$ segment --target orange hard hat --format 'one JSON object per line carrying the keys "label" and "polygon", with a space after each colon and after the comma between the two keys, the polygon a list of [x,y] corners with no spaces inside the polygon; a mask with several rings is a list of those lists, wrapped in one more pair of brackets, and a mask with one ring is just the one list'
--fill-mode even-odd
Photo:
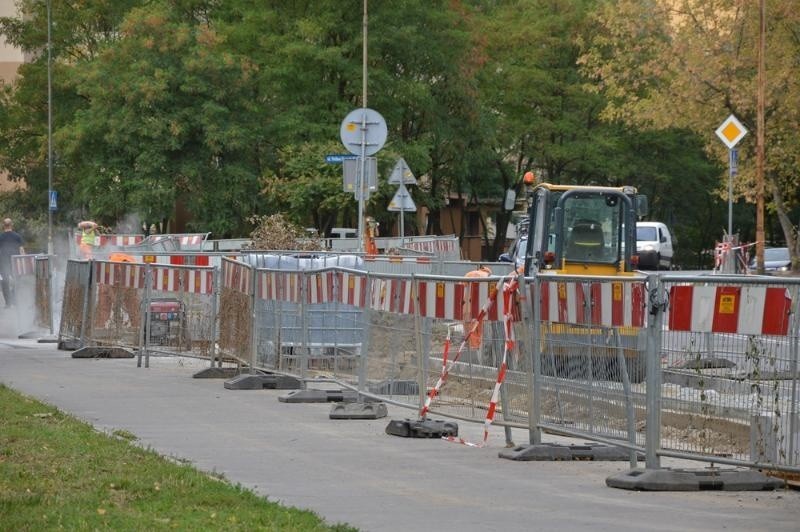
{"label": "orange hard hat", "polygon": [[109,260],[112,262],[116,262],[133,263],[138,262],[133,256],[123,253],[116,252],[110,254]]}

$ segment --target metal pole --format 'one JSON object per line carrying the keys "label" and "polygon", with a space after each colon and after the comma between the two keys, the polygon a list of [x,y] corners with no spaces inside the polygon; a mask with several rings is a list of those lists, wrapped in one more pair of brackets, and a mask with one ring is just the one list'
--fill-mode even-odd
{"label": "metal pole", "polygon": [[359,160],[359,173],[357,190],[358,198],[358,252],[364,252],[364,222],[363,218],[364,206],[365,167],[366,163],[366,138],[367,80],[367,30],[368,26],[367,7],[367,0],[363,1],[363,17],[362,26],[363,32],[362,55],[362,98],[361,143],[361,156]]}
{"label": "metal pole", "polygon": [[400,210],[400,247],[403,248],[404,246],[404,233],[405,235],[404,226],[404,207],[405,206],[401,205]]}
{"label": "metal pole", "polygon": [[651,300],[648,309],[650,313],[647,329],[646,356],[646,458],[646,469],[660,469],[661,465],[658,453],[661,446],[660,440],[661,436],[660,426],[661,420],[661,367],[660,363],[661,341],[661,329],[663,325],[663,316],[664,308],[661,304],[665,301],[664,288],[659,275],[652,274],[648,276],[647,289],[651,295],[655,294],[655,298]]}
{"label": "metal pole", "polygon": [[728,192],[728,234],[729,238],[733,233],[732,228],[733,204],[732,200],[733,192],[733,180],[735,163],[734,159],[734,155],[735,151],[733,149],[729,149],[729,169]]}
{"label": "metal pole", "polygon": [[52,46],[51,41],[51,1],[47,0],[47,70],[48,114],[48,194],[47,198],[48,212],[48,255],[52,256],[54,252],[53,241],[52,216],[52,210],[50,207],[50,196],[52,192],[53,180],[53,158],[52,135],[52,55],[51,50]]}
{"label": "metal pole", "polygon": [[757,139],[756,162],[756,198],[757,202],[756,223],[756,253],[758,273],[764,273],[764,243],[765,239],[764,228],[764,186],[765,130],[765,67],[766,37],[766,15],[765,0],[760,0],[759,7],[759,16],[760,24],[758,52],[757,101]]}

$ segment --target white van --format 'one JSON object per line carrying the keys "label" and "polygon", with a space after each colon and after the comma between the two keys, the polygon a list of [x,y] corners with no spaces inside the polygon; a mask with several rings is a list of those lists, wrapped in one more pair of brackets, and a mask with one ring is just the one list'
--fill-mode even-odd
{"label": "white van", "polygon": [[637,232],[637,252],[639,259],[639,269],[670,269],[672,265],[673,251],[673,238],[670,231],[664,223],[658,222],[643,222],[639,221],[636,226]]}

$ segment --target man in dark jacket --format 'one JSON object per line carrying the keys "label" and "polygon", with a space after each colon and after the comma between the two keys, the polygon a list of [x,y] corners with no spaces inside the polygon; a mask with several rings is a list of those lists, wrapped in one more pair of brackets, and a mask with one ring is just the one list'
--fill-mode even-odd
{"label": "man in dark jacket", "polygon": [[6,308],[10,307],[15,303],[14,298],[14,287],[12,282],[13,274],[11,259],[12,255],[20,255],[25,253],[23,246],[23,241],[21,236],[13,230],[13,221],[9,218],[3,219],[3,231],[0,235],[0,284]]}

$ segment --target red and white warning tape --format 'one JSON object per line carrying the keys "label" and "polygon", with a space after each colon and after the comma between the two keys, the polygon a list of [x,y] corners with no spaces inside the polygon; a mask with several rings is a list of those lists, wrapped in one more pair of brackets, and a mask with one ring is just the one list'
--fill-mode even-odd
{"label": "red and white warning tape", "polygon": [[484,433],[483,440],[479,443],[474,443],[459,437],[451,436],[442,437],[444,440],[473,447],[483,447],[487,442],[490,427],[494,420],[501,387],[505,379],[507,368],[508,353],[514,349],[516,344],[513,329],[513,299],[518,289],[518,280],[515,272],[509,281],[503,278],[498,281],[497,288],[483,307],[464,338],[455,357],[448,364],[448,358],[450,343],[450,335],[449,330],[444,347],[442,369],[436,384],[431,390],[420,413],[420,417],[424,419],[430,409],[430,405],[443,386],[452,367],[460,357],[471,336],[476,333],[489,309],[496,303],[497,293],[502,289],[504,310],[503,319],[505,340],[502,360],[484,422]]}
{"label": "red and white warning tape", "polygon": [[[451,369],[460,358],[471,337],[477,333],[479,327],[482,327],[483,321],[490,309],[496,302],[497,290],[491,292],[489,298],[480,310],[477,316],[472,322],[470,327],[462,341],[456,354],[452,360],[448,362],[447,355],[443,356],[443,361],[441,373],[435,385],[430,391],[420,412],[420,418],[425,419],[433,400],[439,393],[447,378]],[[449,331],[445,346],[449,352]],[[498,289],[503,283],[503,279],[498,280]]]}

